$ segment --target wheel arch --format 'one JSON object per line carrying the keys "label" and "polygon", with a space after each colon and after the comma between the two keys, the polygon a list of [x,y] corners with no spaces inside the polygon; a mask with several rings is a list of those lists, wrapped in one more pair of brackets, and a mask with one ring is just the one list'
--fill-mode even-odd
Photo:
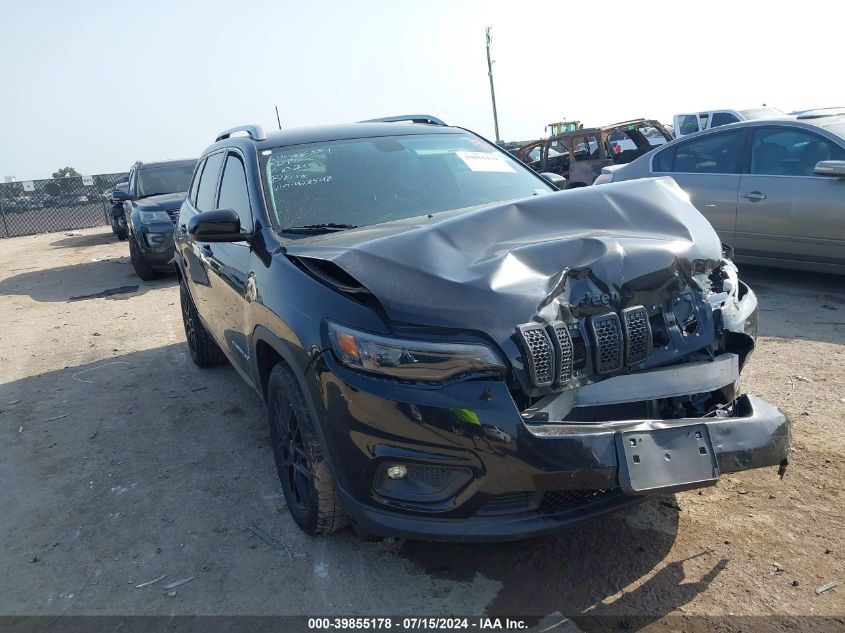
{"label": "wheel arch", "polygon": [[140,213],[136,205],[131,204],[129,212],[126,213],[127,219],[127,231],[130,236],[135,236],[136,233],[141,233],[140,227],[141,223],[140,218]]}
{"label": "wheel arch", "polygon": [[336,483],[340,490],[345,490],[345,476],[342,470],[334,467],[334,463],[342,463],[335,444],[328,441],[327,433],[324,427],[327,415],[321,392],[321,388],[315,372],[307,373],[312,364],[312,358],[291,331],[292,339],[288,340],[264,326],[258,325],[254,331],[252,342],[253,371],[255,376],[253,383],[262,400],[267,403],[267,390],[269,378],[273,368],[277,363],[282,362],[290,368],[296,379],[314,425],[317,436]]}
{"label": "wheel arch", "polygon": [[179,283],[186,283],[183,269],[184,267],[184,262],[181,254],[178,248],[178,243],[174,253],[174,268],[177,279]]}
{"label": "wheel arch", "polygon": [[310,360],[306,351],[302,346],[289,340],[285,340],[264,326],[260,325],[254,329],[252,340],[254,364],[253,371],[256,379],[255,384],[259,387],[262,397],[266,402],[267,392],[267,382],[273,367],[279,362],[284,362],[293,372],[309,404],[309,408],[313,407],[313,401],[312,392],[306,380],[306,372]]}

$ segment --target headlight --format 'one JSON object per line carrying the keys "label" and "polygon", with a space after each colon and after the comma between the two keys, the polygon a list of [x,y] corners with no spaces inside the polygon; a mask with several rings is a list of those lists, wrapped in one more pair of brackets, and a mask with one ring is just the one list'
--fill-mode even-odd
{"label": "headlight", "polygon": [[146,224],[156,222],[170,222],[170,217],[167,212],[163,211],[140,211],[140,219],[142,223]]}
{"label": "headlight", "polygon": [[330,322],[329,335],[332,348],[339,361],[351,368],[408,380],[442,382],[463,374],[488,375],[501,375],[506,368],[493,351],[485,345],[460,343],[440,343],[393,338],[356,330]]}

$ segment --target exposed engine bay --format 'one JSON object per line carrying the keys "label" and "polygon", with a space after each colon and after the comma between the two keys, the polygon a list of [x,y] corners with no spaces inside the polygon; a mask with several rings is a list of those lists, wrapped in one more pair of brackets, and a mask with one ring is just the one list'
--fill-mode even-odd
{"label": "exposed engine bay", "polygon": [[[709,273],[696,275],[674,298],[649,306],[628,306],[617,312],[607,310],[579,319],[569,309],[567,319],[546,324],[534,322],[517,327],[531,384],[530,391],[515,384],[512,389],[515,400],[524,404],[523,418],[530,423],[554,421],[593,422],[616,420],[668,419],[731,415],[733,402],[739,394],[739,372],[753,349],[757,328],[757,301],[752,291],[737,278],[736,268],[728,259]],[[602,295],[597,303],[604,306],[613,302],[617,292]],[[588,292],[584,303],[593,303]],[[537,391],[547,392],[538,398]]]}

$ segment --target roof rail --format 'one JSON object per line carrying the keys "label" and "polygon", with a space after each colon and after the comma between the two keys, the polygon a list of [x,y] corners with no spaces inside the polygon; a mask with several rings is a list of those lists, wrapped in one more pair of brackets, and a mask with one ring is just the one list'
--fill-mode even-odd
{"label": "roof rail", "polygon": [[409,122],[426,124],[440,126],[447,126],[447,124],[442,120],[431,115],[423,114],[415,114],[411,115],[402,115],[372,119],[361,121],[361,123],[372,122]]}
{"label": "roof rail", "polygon": [[839,116],[845,114],[845,108],[841,109],[834,109],[830,112],[812,111],[805,113],[800,114],[796,116],[796,120],[811,120],[821,118]]}
{"label": "roof rail", "polygon": [[226,130],[218,135],[214,141],[217,142],[231,137],[234,133],[241,132],[245,132],[250,139],[257,141],[261,141],[266,139],[266,136],[262,127],[258,125],[243,125],[241,126],[237,126]]}

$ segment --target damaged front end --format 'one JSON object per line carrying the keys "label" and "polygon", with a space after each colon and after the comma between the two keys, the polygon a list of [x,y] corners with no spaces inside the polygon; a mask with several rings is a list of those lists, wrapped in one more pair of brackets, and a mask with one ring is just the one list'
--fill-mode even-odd
{"label": "damaged front end", "polygon": [[285,251],[301,270],[378,316],[385,328],[368,336],[364,327],[335,315],[323,327],[324,353],[313,363],[325,408],[329,453],[340,468],[336,477],[347,514],[369,532],[438,539],[483,540],[524,538],[633,503],[649,495],[715,484],[721,473],[767,466],[785,467],[789,449],[790,421],[775,407],[740,390],[740,373],[755,345],[758,309],[756,295],[741,281],[712,228],[670,179],[654,179],[560,193],[431,218],[397,222],[298,242]]}
{"label": "damaged front end", "polygon": [[[740,394],[740,373],[754,347],[757,333],[758,304],[754,292],[737,278],[736,267],[726,259],[708,272],[691,276],[686,284],[649,305],[630,305],[613,311],[613,293],[593,302],[588,292],[586,300],[565,306],[566,319],[545,324],[534,322],[516,327],[523,350],[524,370],[519,374],[531,384],[514,389],[515,398],[527,404],[520,412],[530,433],[538,437],[556,437],[587,432],[613,432],[619,463],[618,485],[628,494],[675,491],[715,483],[721,473],[777,464],[786,469],[790,424],[783,414],[756,397]],[[580,306],[597,303],[604,308],[585,315]]]}

